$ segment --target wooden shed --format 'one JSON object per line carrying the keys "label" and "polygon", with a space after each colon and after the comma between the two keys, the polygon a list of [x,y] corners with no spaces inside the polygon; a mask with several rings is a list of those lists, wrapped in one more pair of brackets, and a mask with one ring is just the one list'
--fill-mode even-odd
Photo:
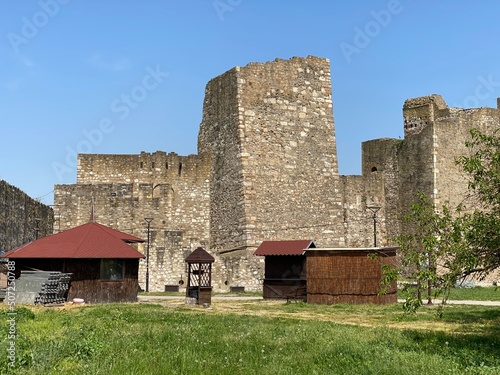
{"label": "wooden shed", "polygon": [[145,242],[141,239],[94,222],[89,223],[34,241],[4,254],[2,256],[15,261],[17,276],[24,270],[58,271],[72,274],[67,300],[71,301],[74,298],[82,298],[88,303],[125,302],[133,302],[137,301],[139,259],[145,257],[129,244]]}
{"label": "wooden shed", "polygon": [[319,304],[352,303],[350,304],[372,303],[381,304],[397,302],[397,288],[396,281],[392,281],[387,294],[380,295],[383,265],[396,266],[396,248],[322,248],[310,249],[306,250],[307,264],[307,302]]}
{"label": "wooden shed", "polygon": [[305,295],[307,286],[306,267],[306,249],[311,249],[317,247],[312,240],[287,240],[285,241],[265,241],[259,246],[254,255],[265,256],[265,271],[263,283],[263,297],[270,299],[281,299],[296,298],[305,299]]}

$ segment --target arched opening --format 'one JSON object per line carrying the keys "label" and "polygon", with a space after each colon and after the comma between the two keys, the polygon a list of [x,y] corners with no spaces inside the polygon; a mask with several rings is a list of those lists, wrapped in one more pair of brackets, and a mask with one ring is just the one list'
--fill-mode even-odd
{"label": "arched opening", "polygon": [[377,167],[375,167],[375,166],[371,168],[371,172],[376,172],[378,170]]}

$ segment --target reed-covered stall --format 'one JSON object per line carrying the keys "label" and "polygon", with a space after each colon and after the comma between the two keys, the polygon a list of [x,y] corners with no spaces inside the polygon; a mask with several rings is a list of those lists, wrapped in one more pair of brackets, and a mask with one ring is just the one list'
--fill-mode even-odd
{"label": "reed-covered stall", "polygon": [[383,304],[397,302],[397,288],[396,281],[391,282],[385,294],[379,294],[383,287],[381,283],[383,276],[382,269],[384,265],[396,266],[396,248],[317,248],[306,250],[307,264],[307,302],[319,304],[349,303],[354,304],[368,303]]}

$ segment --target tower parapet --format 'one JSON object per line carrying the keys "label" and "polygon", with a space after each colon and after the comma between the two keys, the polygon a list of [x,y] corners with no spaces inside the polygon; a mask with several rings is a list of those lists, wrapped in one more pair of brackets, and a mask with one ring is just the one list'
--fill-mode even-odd
{"label": "tower parapet", "polygon": [[449,107],[441,96],[436,94],[432,95],[409,99],[406,100],[403,106],[404,130],[405,138],[409,135],[420,133],[427,125],[433,124],[436,118],[444,116]]}

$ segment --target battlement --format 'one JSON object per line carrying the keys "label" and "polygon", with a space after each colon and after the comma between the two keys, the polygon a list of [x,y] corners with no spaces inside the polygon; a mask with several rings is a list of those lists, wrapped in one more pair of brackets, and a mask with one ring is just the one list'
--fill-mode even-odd
{"label": "battlement", "polygon": [[440,95],[434,94],[432,95],[409,99],[406,100],[403,106],[404,130],[405,137],[408,135],[420,133],[427,125],[433,124],[436,118],[445,116],[449,113],[449,109],[443,98]]}
{"label": "battlement", "polygon": [[405,138],[409,135],[418,134],[429,125],[447,122],[444,120],[461,119],[464,121],[477,121],[482,122],[480,118],[494,118],[500,116],[500,98],[497,99],[497,108],[484,107],[476,108],[461,108],[449,107],[440,95],[435,94],[427,96],[419,97],[406,100],[403,106],[404,130]]}
{"label": "battlement", "polygon": [[78,154],[77,184],[108,183],[161,183],[167,180],[174,181],[179,179],[190,180],[207,179],[210,169],[210,158],[208,154],[180,156],[175,153],[168,153],[161,151],[157,151],[153,153],[148,153],[143,151],[141,154],[124,155],[96,154]]}

